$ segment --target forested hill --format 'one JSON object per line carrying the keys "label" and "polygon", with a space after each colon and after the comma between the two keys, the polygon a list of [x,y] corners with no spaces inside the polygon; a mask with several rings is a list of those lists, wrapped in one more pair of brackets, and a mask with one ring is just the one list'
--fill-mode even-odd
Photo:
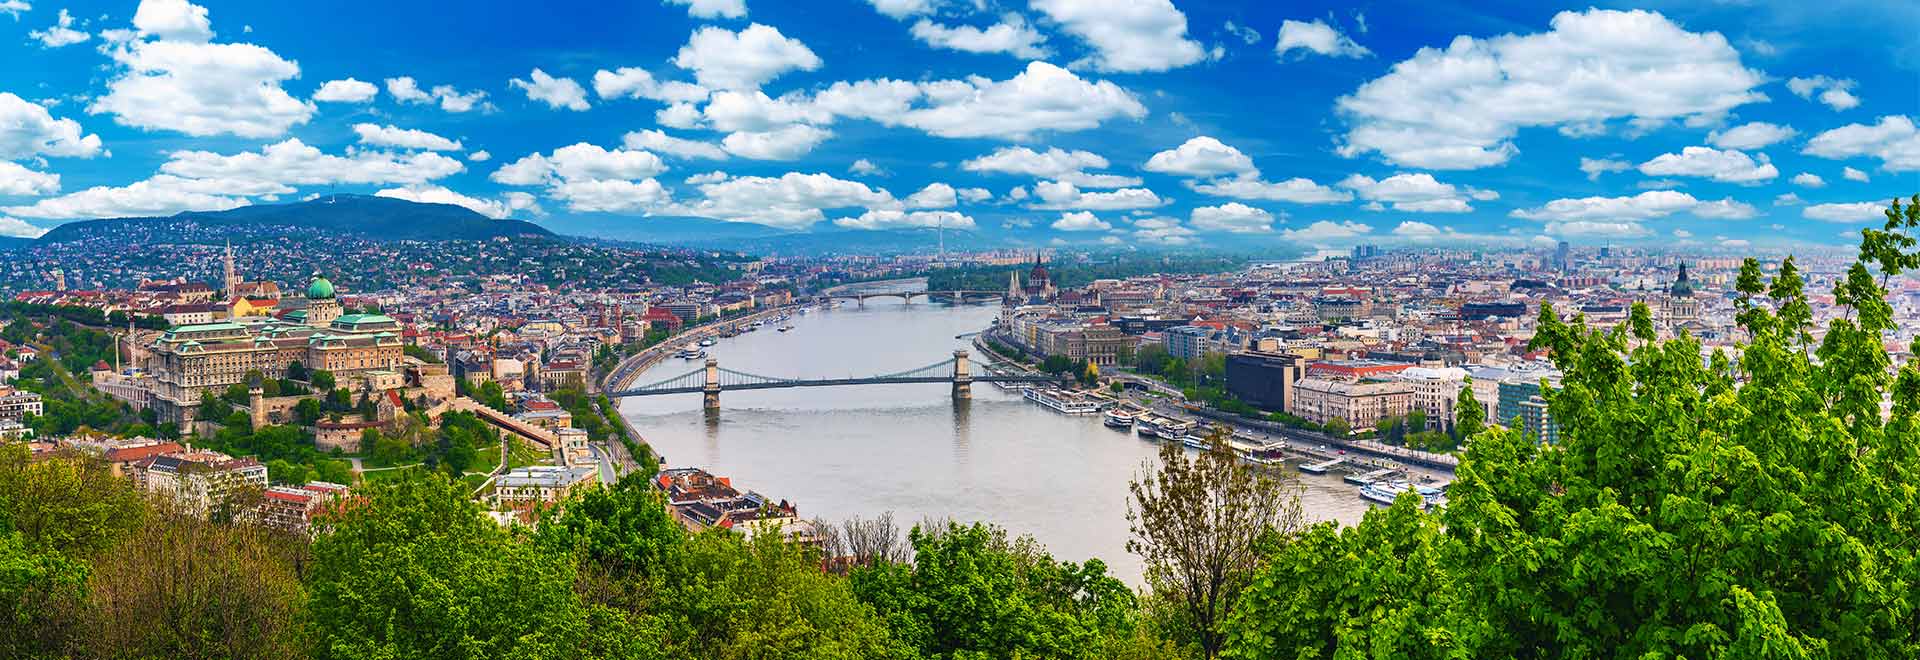
{"label": "forested hill", "polygon": [[530,222],[508,219],[493,219],[463,207],[370,196],[338,194],[295,203],[247,206],[223,211],[185,212],[166,217],[119,218],[73,222],[56,227],[38,240],[42,243],[57,243],[140,234],[165,234],[182,235],[207,231],[232,233],[236,238],[256,238],[280,234],[322,234],[386,241],[484,240],[499,237],[524,236],[553,236],[552,232]]}

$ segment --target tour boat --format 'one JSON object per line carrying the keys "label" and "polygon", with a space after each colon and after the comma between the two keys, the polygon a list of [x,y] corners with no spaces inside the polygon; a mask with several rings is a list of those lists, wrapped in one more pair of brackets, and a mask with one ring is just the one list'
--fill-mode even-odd
{"label": "tour boat", "polygon": [[686,360],[691,360],[700,359],[706,357],[706,353],[702,350],[698,350],[695,346],[690,345],[678,351],[674,356]]}
{"label": "tour boat", "polygon": [[1204,451],[1210,447],[1210,439],[1196,434],[1188,433],[1181,437],[1182,443],[1191,448]]}
{"label": "tour boat", "polygon": [[1026,398],[1063,414],[1074,415],[1089,415],[1099,413],[1099,404],[1068,392],[1050,388],[1036,388],[1027,390],[1024,394]]}
{"label": "tour boat", "polygon": [[1370,484],[1359,488],[1359,493],[1363,499],[1385,505],[1392,505],[1400,494],[1413,489],[1412,485],[1405,482],[1393,482],[1381,484]]}
{"label": "tour boat", "polygon": [[1152,439],[1158,439],[1162,432],[1160,424],[1168,420],[1144,412],[1137,416],[1134,424],[1136,433],[1143,438]]}
{"label": "tour boat", "polygon": [[1134,426],[1135,420],[1135,415],[1120,408],[1114,408],[1107,411],[1104,416],[1103,423],[1108,427],[1120,429],[1128,429]]}
{"label": "tour boat", "polygon": [[709,347],[714,346],[717,342],[712,337],[702,339],[699,343],[699,346],[704,347]]}
{"label": "tour boat", "polygon": [[1198,426],[1195,422],[1169,418],[1162,418],[1158,425],[1161,437],[1171,440],[1182,440],[1186,436],[1193,433]]}

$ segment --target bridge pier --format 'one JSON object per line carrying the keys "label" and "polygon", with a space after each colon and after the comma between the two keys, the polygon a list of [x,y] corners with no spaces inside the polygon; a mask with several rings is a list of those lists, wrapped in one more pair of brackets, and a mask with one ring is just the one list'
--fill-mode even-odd
{"label": "bridge pier", "polygon": [[719,399],[720,389],[719,373],[717,359],[710,358],[705,361],[703,392],[703,409],[710,413],[717,413],[720,407]]}
{"label": "bridge pier", "polygon": [[957,401],[966,401],[971,399],[971,378],[969,364],[969,353],[965,350],[955,350],[953,354],[954,358],[954,367],[952,389],[952,398]]}

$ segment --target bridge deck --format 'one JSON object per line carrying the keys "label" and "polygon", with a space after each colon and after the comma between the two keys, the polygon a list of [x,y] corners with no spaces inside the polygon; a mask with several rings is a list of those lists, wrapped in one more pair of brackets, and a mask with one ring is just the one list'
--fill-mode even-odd
{"label": "bridge deck", "polygon": [[[909,377],[816,379],[745,383],[722,383],[719,389],[723,391],[736,391],[812,387],[901,384],[927,384],[952,383],[956,380],[950,376],[913,376]],[[618,398],[623,397],[697,393],[705,391],[704,385],[694,386],[663,387],[617,391],[609,393],[610,397]],[[1057,383],[1063,379],[1054,376],[1010,375],[984,375],[969,378],[969,382],[988,383]]]}

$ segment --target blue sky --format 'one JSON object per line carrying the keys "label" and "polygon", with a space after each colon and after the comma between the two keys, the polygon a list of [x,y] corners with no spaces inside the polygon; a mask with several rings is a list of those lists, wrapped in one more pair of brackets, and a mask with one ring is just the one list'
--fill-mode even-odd
{"label": "blue sky", "polygon": [[1550,7],[1539,3],[1301,3],[1140,0],[683,0],[573,3],[115,2],[0,1],[0,233],[27,236],[72,219],[215,209],[346,191],[458,203],[488,214],[580,227],[627,227],[665,216],[696,216],[813,231],[940,226],[1063,244],[1290,245],[1336,250],[1352,244],[1640,244],[1728,250],[1845,242],[1889,197],[1920,192],[1920,52],[1920,4],[1723,2]]}

